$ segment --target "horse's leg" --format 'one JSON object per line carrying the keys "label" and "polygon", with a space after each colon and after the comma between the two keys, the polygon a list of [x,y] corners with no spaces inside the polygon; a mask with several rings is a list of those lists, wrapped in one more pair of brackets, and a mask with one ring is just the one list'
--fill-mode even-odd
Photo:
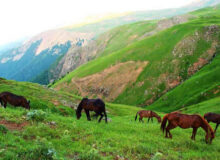
{"label": "horse's leg", "polygon": [[3,100],[4,104],[4,108],[6,108],[7,104],[7,101]]}
{"label": "horse's leg", "polygon": [[91,121],[90,114],[89,115],[89,110],[85,110],[88,122],[89,121]]}
{"label": "horse's leg", "polygon": [[107,116],[106,111],[104,111],[105,121],[107,124]]}
{"label": "horse's leg", "polygon": [[150,120],[150,116],[148,119],[148,124]]}
{"label": "horse's leg", "polygon": [[153,117],[151,117],[151,121],[153,122]]}
{"label": "horse's leg", "polygon": [[[170,122],[166,128],[166,130],[169,134],[169,138],[173,139],[172,138],[172,133],[171,135],[170,130],[176,128],[176,126],[171,123]],[[168,139],[167,135],[166,136]]]}
{"label": "horse's leg", "polygon": [[219,123],[217,123],[215,129],[214,133],[216,133],[217,129],[219,125]]}
{"label": "horse's leg", "polygon": [[198,128],[193,128],[193,130],[191,138],[193,140],[195,140],[195,138],[197,131]]}
{"label": "horse's leg", "polygon": [[142,119],[142,117],[139,117],[139,122],[144,122]]}
{"label": "horse's leg", "polygon": [[100,123],[103,117],[103,114],[101,112],[100,116],[102,117],[100,117],[98,122]]}

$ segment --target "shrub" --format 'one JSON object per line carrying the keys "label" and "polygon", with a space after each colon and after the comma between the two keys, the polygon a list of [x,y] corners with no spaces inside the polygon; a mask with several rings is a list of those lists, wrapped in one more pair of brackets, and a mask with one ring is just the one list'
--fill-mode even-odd
{"label": "shrub", "polygon": [[40,110],[34,110],[27,113],[27,120],[38,121],[36,122],[43,121],[45,119],[46,115],[46,113],[44,111]]}

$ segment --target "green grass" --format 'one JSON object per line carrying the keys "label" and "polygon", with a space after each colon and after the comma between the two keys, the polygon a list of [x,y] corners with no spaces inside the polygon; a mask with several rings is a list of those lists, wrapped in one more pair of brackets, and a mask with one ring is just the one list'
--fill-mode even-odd
{"label": "green grass", "polygon": [[189,106],[182,109],[181,109],[183,112],[195,114],[196,113],[200,114],[204,114],[208,112],[210,112],[219,113],[220,115],[220,107],[219,109],[220,103],[220,97],[216,97],[218,98],[214,98],[200,103]]}
{"label": "green grass", "polygon": [[[63,96],[62,99],[68,98],[63,95],[70,96],[69,94],[62,92],[58,92],[32,83],[1,80],[1,91],[6,90],[15,92],[24,95],[30,99],[35,100],[35,103],[31,103],[31,108],[30,112],[22,108],[15,108],[9,105],[6,109],[0,107],[0,123],[4,120],[12,123],[23,124],[24,122],[28,124],[22,130],[15,130],[5,129],[9,126],[2,124],[0,134],[0,159],[31,159],[35,160],[39,159],[83,159],[87,160],[108,159],[113,159],[117,158],[122,159],[157,159],[217,159],[220,155],[220,135],[218,131],[212,145],[204,143],[205,133],[202,129],[199,129],[196,137],[196,141],[192,141],[190,137],[192,133],[192,129],[188,129],[184,130],[179,128],[172,130],[173,138],[172,140],[164,138],[164,134],[160,131],[160,125],[154,118],[154,122],[146,123],[147,119],[144,124],[134,120],[136,113],[141,108],[133,106],[118,104],[106,103],[107,114],[111,121],[107,125],[103,120],[100,124],[95,120],[88,122],[84,112],[80,120],[76,120],[75,111],[71,109],[65,111],[68,107],[63,106],[62,111],[54,112],[54,110],[58,106],[49,106],[51,99],[57,99]],[[216,98],[206,102],[187,107],[183,112],[192,113],[196,113],[203,114],[208,111],[220,113],[219,106],[220,99]],[[41,109],[42,102],[48,105]],[[72,95],[71,99],[73,98],[77,99],[81,98]],[[161,117],[165,114],[157,112]],[[38,112],[37,117],[32,115]],[[51,125],[51,122],[55,122],[55,125]],[[211,124],[213,128],[216,125]]]}
{"label": "green grass", "polygon": [[[190,139],[192,129],[187,129],[185,130],[177,128],[172,130],[173,138],[172,140],[164,138],[164,136],[160,130],[160,126],[154,119],[154,122],[149,124],[136,122],[133,120],[136,113],[129,110],[135,108],[126,106],[126,110],[117,111],[117,109],[124,106],[112,105],[111,111],[107,104],[108,116],[113,120],[107,124],[103,122],[99,123],[95,120],[88,122],[83,112],[81,120],[76,120],[76,116],[66,117],[50,112],[46,112],[47,115],[45,120],[37,123],[29,121],[29,123],[22,131],[9,131],[5,134],[1,134],[0,139],[0,156],[4,159],[18,159],[19,155],[27,159],[30,157],[33,159],[37,159],[38,153],[36,150],[42,150],[46,148],[46,151],[52,150],[57,154],[52,157],[55,159],[105,159],[113,159],[117,157],[132,159],[152,159],[158,152],[162,154],[161,159],[217,159],[220,155],[220,135],[218,131],[212,145],[207,145],[204,140],[205,132],[201,129],[199,129],[195,142]],[[22,109],[9,108],[5,109],[1,108],[0,120],[5,119],[9,121],[20,122],[27,121],[21,117],[26,117],[26,111]],[[57,125],[53,128],[48,124],[53,120]],[[44,153],[43,151],[40,155]]]}

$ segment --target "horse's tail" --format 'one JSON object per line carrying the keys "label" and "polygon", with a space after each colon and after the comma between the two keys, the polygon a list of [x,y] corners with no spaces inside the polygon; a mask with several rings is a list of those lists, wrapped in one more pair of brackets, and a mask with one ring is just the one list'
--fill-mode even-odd
{"label": "horse's tail", "polygon": [[1,96],[0,97],[0,103],[3,107],[3,102]]}
{"label": "horse's tail", "polygon": [[107,124],[108,121],[106,111],[104,110],[105,121]]}
{"label": "horse's tail", "polygon": [[163,118],[161,125],[161,130],[164,132],[168,118],[168,114],[166,114]]}
{"label": "horse's tail", "polygon": [[139,113],[139,110],[136,114],[135,119],[136,122],[137,118],[137,117]]}

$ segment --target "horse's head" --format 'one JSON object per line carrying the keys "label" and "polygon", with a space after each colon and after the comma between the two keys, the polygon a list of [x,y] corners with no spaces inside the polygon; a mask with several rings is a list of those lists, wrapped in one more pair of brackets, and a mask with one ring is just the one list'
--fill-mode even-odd
{"label": "horse's head", "polygon": [[80,119],[81,115],[81,111],[80,113],[79,110],[76,110],[76,113],[77,119]]}
{"label": "horse's head", "polygon": [[[208,143],[211,144],[213,139],[215,138],[215,134],[213,130],[210,125],[206,122],[208,126],[208,130],[207,131],[205,140],[208,145]],[[210,139],[209,140],[209,138],[210,138]]]}
{"label": "horse's head", "polygon": [[24,108],[25,108],[29,110],[30,110],[30,101],[26,101],[26,99],[23,103]]}
{"label": "horse's head", "polygon": [[161,117],[159,115],[158,119],[158,123],[161,123]]}
{"label": "horse's head", "polygon": [[83,106],[88,99],[89,98],[83,98],[79,104],[76,110],[76,113],[77,119],[80,119],[81,115],[81,112],[83,108]]}

